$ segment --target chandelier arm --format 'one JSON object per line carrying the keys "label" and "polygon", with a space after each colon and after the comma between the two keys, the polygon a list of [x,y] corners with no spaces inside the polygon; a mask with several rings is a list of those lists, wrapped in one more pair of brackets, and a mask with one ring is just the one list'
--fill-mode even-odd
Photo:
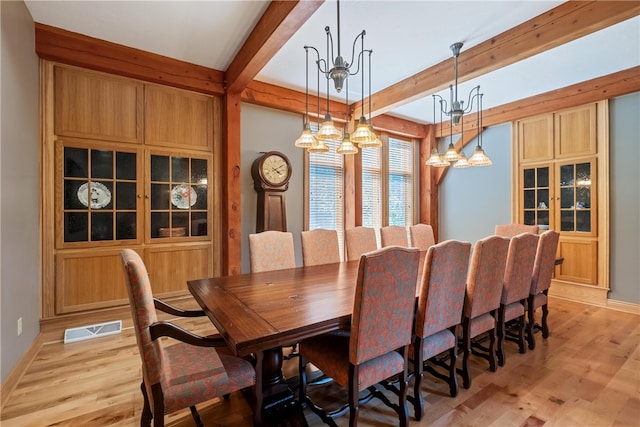
{"label": "chandelier arm", "polygon": [[305,86],[305,126],[309,124],[309,74],[308,76],[309,70],[309,51],[308,53],[309,48],[305,46],[306,61]]}
{"label": "chandelier arm", "polygon": [[441,114],[443,113],[448,116],[450,115],[450,111],[448,109],[448,104],[446,100],[441,95],[437,94],[433,94],[434,102],[434,121],[435,119],[435,97],[439,98]]}
{"label": "chandelier arm", "polygon": [[369,125],[373,127],[372,120],[371,99],[371,93],[372,95],[371,86],[371,58],[372,50],[368,50],[368,62],[369,74],[368,87],[369,85],[368,92],[369,116]]}
{"label": "chandelier arm", "polygon": [[[325,62],[327,65],[327,73],[329,69],[328,63],[329,65],[329,58],[331,58],[331,63],[334,64],[333,57],[334,59],[333,44],[333,40],[329,25],[325,27],[326,37],[326,44],[327,58]],[[330,51],[331,55],[328,55]],[[340,49],[338,45],[338,50]]]}
{"label": "chandelier arm", "polygon": [[[363,57],[364,51],[364,36],[367,32],[363,29],[362,32],[358,34],[354,40],[352,48],[352,54],[351,61],[347,68],[349,75],[357,75],[360,70],[360,58]],[[355,54],[355,50],[358,39],[361,39],[361,49],[358,55],[358,59],[357,60],[358,66],[356,71],[352,73],[349,71],[349,67],[354,64]]]}
{"label": "chandelier arm", "polygon": [[479,85],[475,87],[469,92],[467,107],[463,110],[465,114],[471,112],[473,108],[473,102],[478,98],[480,86]]}

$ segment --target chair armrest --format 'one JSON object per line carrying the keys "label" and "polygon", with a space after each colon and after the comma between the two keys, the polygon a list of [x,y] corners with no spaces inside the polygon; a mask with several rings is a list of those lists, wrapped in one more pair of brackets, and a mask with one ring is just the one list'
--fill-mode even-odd
{"label": "chair armrest", "polygon": [[227,347],[226,343],[224,339],[218,335],[208,337],[204,337],[192,333],[180,327],[168,322],[160,321],[149,326],[152,341],[164,336],[173,338],[182,342],[197,346],[210,347]]}
{"label": "chair armrest", "polygon": [[156,309],[172,315],[183,317],[200,317],[205,315],[204,310],[184,310],[173,306],[165,302],[154,297],[154,305]]}

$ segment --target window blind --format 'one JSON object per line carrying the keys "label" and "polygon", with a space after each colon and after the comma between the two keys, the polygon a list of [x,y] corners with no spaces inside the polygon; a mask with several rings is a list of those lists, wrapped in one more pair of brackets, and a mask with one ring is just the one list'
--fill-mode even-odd
{"label": "window blind", "polygon": [[388,183],[389,193],[388,208],[389,216],[388,220],[390,225],[409,226],[413,224],[413,208],[414,204],[413,177],[414,151],[414,145],[412,142],[390,137],[389,140],[389,168]]}
{"label": "window blind", "polygon": [[382,216],[381,212],[382,208],[381,199],[382,199],[381,162],[381,149],[362,149],[362,225],[366,227],[380,228],[382,225]]}

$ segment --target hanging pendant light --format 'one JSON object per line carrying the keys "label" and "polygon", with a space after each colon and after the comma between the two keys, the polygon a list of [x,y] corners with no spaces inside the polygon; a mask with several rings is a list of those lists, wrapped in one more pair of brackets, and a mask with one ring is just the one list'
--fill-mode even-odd
{"label": "hanging pendant light", "polygon": [[357,153],[358,152],[358,148],[351,142],[349,135],[349,133],[345,133],[342,141],[340,145],[336,151],[339,154],[348,155],[352,155]]}
{"label": "hanging pendant light", "polygon": [[466,168],[471,167],[471,165],[468,160],[465,154],[461,150],[460,155],[460,157],[453,165],[454,168]]}
{"label": "hanging pendant light", "polygon": [[299,138],[295,141],[294,146],[301,148],[307,148],[313,146],[317,143],[316,139],[311,131],[309,120],[309,108],[308,71],[308,49],[305,48],[306,56],[306,79],[305,102],[305,118],[302,132]]}
{"label": "hanging pendant light", "polygon": [[482,100],[483,94],[479,94],[479,107],[477,116],[478,136],[478,143],[473,154],[469,159],[469,164],[473,166],[488,166],[492,165],[492,161],[485,153],[482,147]]}
{"label": "hanging pendant light", "polygon": [[443,157],[446,161],[450,162],[450,163],[458,161],[461,157],[461,155],[457,152],[453,143],[454,142],[450,142],[448,148]]}
{"label": "hanging pendant light", "polygon": [[445,167],[449,166],[449,162],[443,159],[443,158],[438,152],[437,148],[434,147],[432,150],[431,155],[425,164],[429,166],[440,167]]}
{"label": "hanging pendant light", "polygon": [[330,149],[323,140],[317,140],[316,144],[313,146],[307,148],[308,153],[326,153],[330,151]]}
{"label": "hanging pendant light", "polygon": [[[371,50],[364,50],[364,37],[366,33],[364,30],[357,35],[353,42],[353,47],[351,61],[347,62],[341,55],[340,1],[337,0],[337,56],[333,57],[334,47],[332,34],[329,26],[325,26],[326,40],[326,58],[320,58],[319,50],[312,46],[305,46],[305,50],[312,49],[316,52],[317,58],[316,62],[318,73],[322,72],[325,76],[327,81],[326,103],[327,107],[323,122],[314,137],[319,142],[308,150],[311,152],[319,152],[311,150],[323,149],[319,141],[341,141],[339,152],[343,154],[352,154],[352,148],[345,141],[343,134],[335,125],[329,110],[330,105],[329,94],[329,80],[333,81],[335,90],[340,94],[346,84],[348,94],[348,81],[350,76],[354,76],[362,71],[362,94],[364,94],[364,53],[369,52],[369,91],[371,85],[370,81],[371,67]],[[354,144],[371,147],[381,145],[375,133],[363,114],[360,119],[357,128],[349,135],[345,130],[344,134],[348,137],[350,143],[357,153],[357,148]],[[356,44],[360,40],[361,46],[356,58]],[[358,63],[356,71],[351,68],[354,63]],[[349,108],[347,95],[346,107]]]}

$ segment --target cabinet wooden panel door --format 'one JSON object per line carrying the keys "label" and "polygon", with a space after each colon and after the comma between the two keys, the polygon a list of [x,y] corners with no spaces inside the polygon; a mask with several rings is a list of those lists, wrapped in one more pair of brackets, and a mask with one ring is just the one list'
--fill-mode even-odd
{"label": "cabinet wooden panel door", "polygon": [[598,271],[597,253],[598,247],[597,240],[593,239],[574,239],[561,237],[558,246],[558,256],[564,258],[564,263],[557,268],[555,279],[591,285],[597,285]]}
{"label": "cabinet wooden panel door", "polygon": [[106,249],[83,251],[71,251],[61,252],[55,255],[56,273],[56,287],[55,298],[57,315],[108,307],[120,304],[126,304],[128,300],[119,248]]}
{"label": "cabinet wooden panel door", "polygon": [[555,158],[558,159],[578,156],[595,155],[597,150],[596,117],[596,103],[565,110],[555,113],[554,117],[555,145]]}
{"label": "cabinet wooden panel door", "polygon": [[54,130],[57,136],[68,136],[136,143],[142,143],[142,114],[143,84],[133,80],[109,76],[104,74],[60,66],[54,66],[54,98],[55,108]]}
{"label": "cabinet wooden panel door", "polygon": [[145,85],[145,144],[150,145],[196,149],[211,152],[213,144],[213,106],[212,97],[173,88],[154,85]]}
{"label": "cabinet wooden panel door", "polygon": [[170,296],[174,294],[184,294],[187,290],[186,281],[200,278],[211,277],[221,272],[214,274],[213,263],[212,245],[208,244],[186,246],[150,246],[145,251],[145,260],[154,295],[165,296]]}
{"label": "cabinet wooden panel door", "polygon": [[549,161],[553,159],[554,155],[554,149],[553,116],[546,113],[546,115],[520,120],[517,126],[517,133],[519,157],[519,162],[530,162]]}

